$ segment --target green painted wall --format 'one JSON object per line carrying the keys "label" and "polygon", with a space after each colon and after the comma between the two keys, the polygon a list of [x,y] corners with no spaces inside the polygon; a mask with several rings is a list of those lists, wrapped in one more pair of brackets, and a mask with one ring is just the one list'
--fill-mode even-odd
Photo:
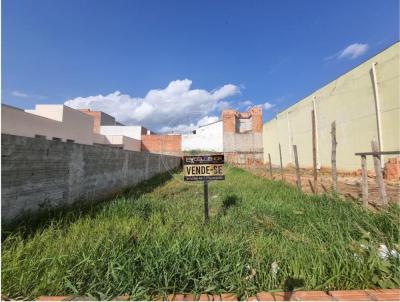
{"label": "green painted wall", "polygon": [[[400,49],[400,41],[345,74],[309,95],[292,106],[281,112],[274,118],[263,125],[264,162],[268,162],[268,153],[270,153],[272,164],[279,165],[279,154],[278,143],[282,148],[283,165],[294,164],[292,145],[297,144],[300,167],[312,167],[312,152],[311,113],[314,99],[317,118],[318,160],[322,167],[331,167],[331,122],[336,121],[338,146],[337,147],[337,167],[341,170],[355,170],[361,167],[360,158],[353,154],[357,152],[367,152],[371,150],[371,141],[373,137],[378,138],[374,91],[372,77],[372,63],[377,62],[376,71],[380,101],[381,125],[383,147],[384,151],[400,150],[400,97],[399,93],[400,71],[399,53]],[[368,168],[373,169],[372,159],[368,160]]]}

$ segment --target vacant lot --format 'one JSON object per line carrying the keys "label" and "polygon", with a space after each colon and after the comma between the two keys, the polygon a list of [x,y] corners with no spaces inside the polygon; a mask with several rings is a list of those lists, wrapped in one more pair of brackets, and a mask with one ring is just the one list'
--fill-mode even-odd
{"label": "vacant lot", "polygon": [[[360,203],[362,198],[361,177],[361,171],[358,175],[354,173],[338,172],[338,179],[337,186],[338,194],[346,198],[358,199]],[[331,171],[327,169],[324,169],[318,172],[318,192],[321,193],[331,191],[332,181]],[[400,203],[400,180],[385,180],[385,185],[387,197],[394,202]],[[379,202],[379,194],[376,185],[375,175],[369,170],[368,177],[369,205],[375,207]],[[304,192],[312,193],[312,189],[309,183],[313,184],[313,173],[312,169],[300,169],[302,188]],[[268,166],[264,165],[255,167],[250,165],[244,168],[254,174],[265,177],[270,178],[270,171]],[[296,173],[294,168],[286,168],[284,170],[284,180],[289,183],[296,185]],[[279,168],[273,168],[273,179],[280,180],[281,178],[281,173]]]}
{"label": "vacant lot", "polygon": [[[352,202],[325,196],[306,195],[283,183],[258,177],[236,168],[229,168],[226,173],[226,181],[212,182],[210,186],[210,205],[211,219],[208,225],[203,224],[203,204],[202,185],[181,182],[182,174],[165,175],[152,180],[115,199],[88,209],[59,213],[52,219],[30,231],[23,228],[3,236],[2,253],[2,294],[9,297],[34,298],[39,295],[89,295],[105,299],[121,294],[130,294],[132,299],[146,299],[175,292],[211,293],[234,292],[242,298],[261,290],[304,288],[309,289],[346,289],[400,286],[399,259],[395,252],[399,250],[399,207],[394,205],[387,211],[373,213]],[[379,254],[378,247],[384,243],[390,251]]]}

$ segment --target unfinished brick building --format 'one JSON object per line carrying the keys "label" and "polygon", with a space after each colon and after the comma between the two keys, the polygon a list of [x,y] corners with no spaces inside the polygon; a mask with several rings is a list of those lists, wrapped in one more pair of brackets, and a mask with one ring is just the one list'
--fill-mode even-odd
{"label": "unfinished brick building", "polygon": [[194,130],[190,134],[180,135],[142,135],[141,139],[142,145],[141,150],[146,152],[159,153],[171,155],[181,155],[186,152],[224,153],[227,162],[236,165],[255,165],[262,164],[263,160],[262,121],[262,108],[258,106],[250,109],[246,112],[239,112],[235,110],[229,109],[222,111],[220,120],[211,124],[202,126]]}
{"label": "unfinished brick building", "polygon": [[254,107],[245,112],[240,112],[230,109],[222,111],[221,118],[223,125],[223,151],[227,162],[237,165],[254,165],[262,164],[263,160],[262,124],[262,107]]}

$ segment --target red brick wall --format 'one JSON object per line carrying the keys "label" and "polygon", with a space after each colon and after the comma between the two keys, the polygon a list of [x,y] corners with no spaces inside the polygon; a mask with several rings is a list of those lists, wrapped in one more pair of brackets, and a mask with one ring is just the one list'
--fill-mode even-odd
{"label": "red brick wall", "polygon": [[253,122],[252,128],[253,132],[257,133],[261,133],[262,131],[263,124],[262,123],[262,108],[260,107],[254,107],[250,109],[249,113],[251,114]]}
{"label": "red brick wall", "polygon": [[236,116],[237,112],[236,111],[231,109],[226,109],[228,110],[223,110],[222,115],[221,113],[221,118],[223,122],[223,132],[231,133],[235,133]]}
{"label": "red brick wall", "polygon": [[400,178],[400,157],[396,157],[398,158],[391,158],[385,163],[384,172],[384,178],[388,180],[399,180]]}
{"label": "red brick wall", "polygon": [[252,133],[261,133],[263,125],[262,122],[262,107],[253,107],[247,112],[239,112],[235,110],[231,109],[223,110],[222,115],[221,113],[221,118],[223,122],[223,131],[226,133],[235,133],[236,129],[236,118],[248,118],[252,117]]}
{"label": "red brick wall", "polygon": [[148,152],[165,154],[174,155],[182,155],[181,146],[181,135],[141,135],[141,150]]}

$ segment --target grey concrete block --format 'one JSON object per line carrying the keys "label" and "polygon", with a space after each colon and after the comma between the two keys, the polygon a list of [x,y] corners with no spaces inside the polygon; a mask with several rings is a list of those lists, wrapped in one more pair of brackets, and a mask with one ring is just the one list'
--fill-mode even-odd
{"label": "grey concrete block", "polygon": [[174,169],[180,166],[180,157],[122,150],[110,147],[84,145],[2,134],[2,216],[3,222],[9,222],[28,212],[33,214],[39,210],[69,205],[77,201],[94,201],[99,200],[133,186],[160,173]]}

